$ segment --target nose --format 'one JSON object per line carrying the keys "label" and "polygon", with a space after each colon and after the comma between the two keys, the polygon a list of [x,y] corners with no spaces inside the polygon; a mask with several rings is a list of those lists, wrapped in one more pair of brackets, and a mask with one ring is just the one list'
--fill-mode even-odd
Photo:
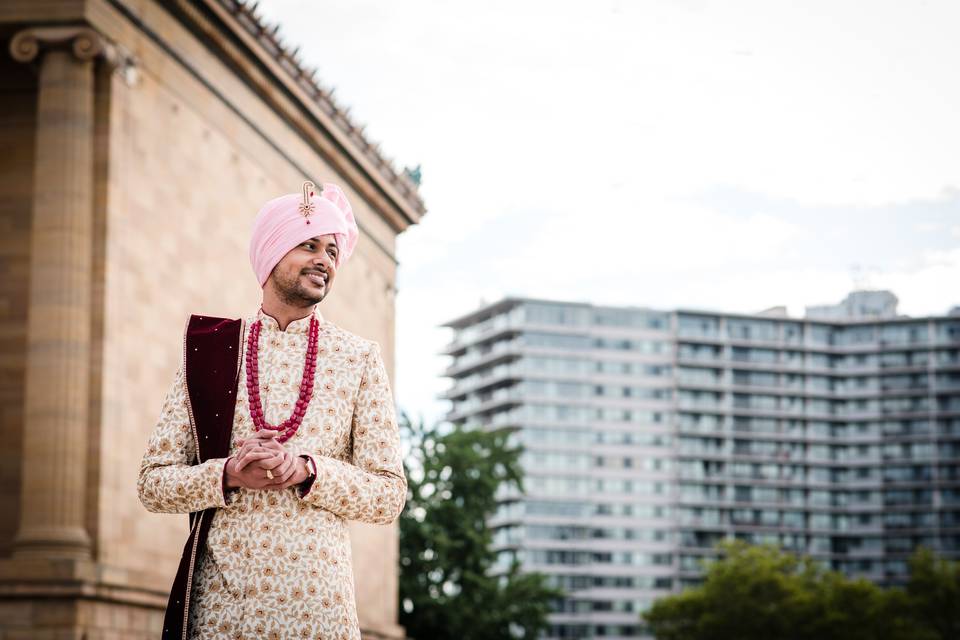
{"label": "nose", "polygon": [[325,252],[319,252],[314,256],[313,261],[315,265],[322,265],[324,269],[328,269],[335,265],[334,260],[330,257],[328,253],[324,251]]}

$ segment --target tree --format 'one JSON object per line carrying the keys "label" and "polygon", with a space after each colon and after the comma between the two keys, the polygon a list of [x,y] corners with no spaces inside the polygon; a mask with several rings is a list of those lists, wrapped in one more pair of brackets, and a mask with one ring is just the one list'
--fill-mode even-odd
{"label": "tree", "polygon": [[[837,572],[827,570],[808,558],[800,558],[772,547],[747,545],[741,542],[727,542],[720,546],[721,558],[707,565],[704,584],[656,601],[643,617],[658,640],[843,640],[942,640],[956,638],[957,571],[947,565],[933,565],[925,555],[914,558],[914,576],[908,589],[883,589],[863,579],[850,579]],[[943,608],[938,611],[924,610],[921,603]],[[925,572],[917,573],[921,564]]]}
{"label": "tree", "polygon": [[909,606],[917,620],[923,620],[937,635],[933,637],[948,639],[960,638],[960,563],[938,558],[929,549],[921,548],[912,557],[910,563],[910,577],[906,589]]}
{"label": "tree", "polygon": [[466,640],[493,640],[512,638],[534,638],[546,627],[550,601],[562,594],[546,586],[543,575],[522,572],[516,562],[501,575],[493,575],[496,556],[492,548],[492,533],[486,524],[497,508],[496,494],[501,487],[522,489],[521,449],[509,446],[506,434],[456,426],[442,434],[438,426],[428,428],[401,416],[401,425],[411,445],[407,474],[409,487],[407,502],[400,519],[400,621],[410,637],[420,640],[451,638]]}

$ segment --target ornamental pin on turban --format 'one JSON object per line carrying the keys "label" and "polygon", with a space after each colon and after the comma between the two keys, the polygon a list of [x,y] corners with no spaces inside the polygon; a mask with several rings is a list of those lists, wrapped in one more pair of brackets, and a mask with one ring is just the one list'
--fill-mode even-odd
{"label": "ornamental pin on turban", "polygon": [[307,180],[303,185],[301,194],[289,194],[277,197],[264,204],[255,218],[249,251],[250,262],[262,288],[274,267],[288,252],[310,238],[331,234],[335,235],[338,249],[337,263],[338,267],[350,257],[358,241],[358,230],[351,207],[340,187],[331,183],[323,183],[318,195],[313,183]]}

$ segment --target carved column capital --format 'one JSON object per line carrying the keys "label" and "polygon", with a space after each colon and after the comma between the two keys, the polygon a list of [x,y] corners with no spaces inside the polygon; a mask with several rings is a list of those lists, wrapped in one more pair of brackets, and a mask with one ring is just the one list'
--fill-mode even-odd
{"label": "carved column capital", "polygon": [[22,63],[33,62],[42,50],[70,50],[78,60],[86,61],[102,56],[108,60],[116,59],[116,50],[98,31],[86,26],[59,26],[55,27],[34,27],[25,29],[15,34],[10,43],[10,51],[13,58]]}
{"label": "carved column capital", "polygon": [[90,61],[101,57],[128,86],[135,86],[139,79],[139,59],[120,45],[111,42],[92,27],[80,25],[75,26],[33,27],[22,30],[14,35],[10,43],[10,52],[13,59],[22,63],[30,63],[37,59],[42,51],[59,50],[70,51],[78,61]]}

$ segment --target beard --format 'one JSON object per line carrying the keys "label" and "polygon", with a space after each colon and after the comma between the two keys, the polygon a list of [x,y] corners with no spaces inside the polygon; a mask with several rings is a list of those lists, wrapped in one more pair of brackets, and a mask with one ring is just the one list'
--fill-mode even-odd
{"label": "beard", "polygon": [[294,276],[290,276],[275,272],[273,275],[273,281],[277,292],[283,303],[295,307],[307,307],[315,305],[322,301],[326,296],[329,290],[327,285],[324,286],[322,293],[313,292],[304,287],[299,278],[307,273],[303,271]]}

